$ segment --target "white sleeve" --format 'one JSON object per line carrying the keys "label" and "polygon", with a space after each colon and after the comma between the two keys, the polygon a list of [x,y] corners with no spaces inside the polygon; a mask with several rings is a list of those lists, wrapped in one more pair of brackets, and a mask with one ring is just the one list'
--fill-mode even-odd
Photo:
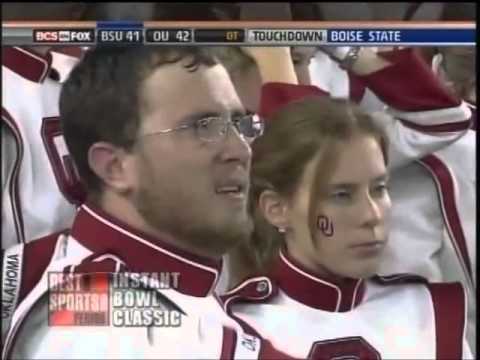
{"label": "white sleeve", "polygon": [[[329,92],[332,97],[350,98],[360,102],[360,106],[365,110],[376,115],[376,120],[386,133],[390,143],[389,153],[390,161],[390,168],[394,169],[421,158],[451,144],[464,135],[469,127],[471,112],[467,104],[449,95],[430,69],[422,61],[413,49],[404,49],[386,55],[392,66],[366,76],[356,76],[341,69],[325,53],[319,52],[309,65],[313,84]],[[390,116],[380,114],[386,111]]]}
{"label": "white sleeve", "polygon": [[405,49],[386,53],[379,53],[379,56],[385,57],[392,65],[379,71],[363,76],[357,76],[350,74],[350,83],[362,84],[366,89],[360,104],[367,111],[374,111],[385,110],[391,117],[384,117],[384,122],[380,121],[390,140],[391,167],[395,168],[403,165],[409,161],[414,161],[451,144],[467,132],[470,126],[472,114],[466,103],[451,95],[439,81],[428,66],[414,49]]}
{"label": "white sleeve", "polygon": [[311,84],[320,88],[326,91],[334,98],[349,98],[349,82],[348,73],[344,70],[340,68],[338,64],[334,61],[325,53],[321,51],[317,51],[314,58],[310,61],[309,69],[311,80]]}
{"label": "white sleeve", "polygon": [[474,357],[466,340],[464,338],[463,345],[462,359],[466,359],[471,360],[469,359],[474,359]]}
{"label": "white sleeve", "polygon": [[425,156],[441,149],[451,144],[463,136],[468,129],[461,132],[445,132],[441,134],[429,133],[419,131],[406,126],[403,122],[396,119],[386,112],[376,112],[372,114],[375,122],[385,131],[388,138],[389,144],[389,169],[395,169],[401,167],[413,161],[420,159]]}

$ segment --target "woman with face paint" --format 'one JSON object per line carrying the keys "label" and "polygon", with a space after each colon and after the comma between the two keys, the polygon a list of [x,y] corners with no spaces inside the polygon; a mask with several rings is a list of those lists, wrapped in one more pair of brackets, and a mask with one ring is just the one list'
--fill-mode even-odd
{"label": "woman with face paint", "polygon": [[[250,199],[250,211],[255,221],[255,231],[247,249],[239,249],[232,257],[243,255],[243,264],[249,266],[253,274],[225,295],[224,306],[247,330],[268,339],[281,350],[297,358],[320,359],[346,358],[369,359],[419,359],[472,358],[465,340],[465,299],[463,289],[459,283],[431,284],[419,277],[404,275],[376,276],[388,238],[388,220],[391,204],[388,189],[388,143],[385,135],[375,118],[348,101],[328,99],[319,89],[291,84],[266,84],[262,93],[262,113],[267,114],[265,134],[253,142]],[[295,83],[291,66],[283,74],[282,81]]]}

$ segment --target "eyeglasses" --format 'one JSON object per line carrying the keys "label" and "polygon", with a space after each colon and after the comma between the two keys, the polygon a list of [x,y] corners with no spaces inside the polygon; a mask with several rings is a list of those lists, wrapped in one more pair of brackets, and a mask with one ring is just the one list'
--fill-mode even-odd
{"label": "eyeglasses", "polygon": [[216,142],[221,140],[227,136],[231,124],[236,129],[241,136],[252,140],[262,135],[264,130],[264,124],[262,119],[256,114],[248,114],[246,115],[234,116],[232,119],[216,116],[207,117],[196,120],[190,124],[181,125],[175,128],[160,130],[151,133],[143,134],[143,136],[148,136],[160,134],[167,134],[173,132],[194,128],[197,138],[203,141],[210,142]]}

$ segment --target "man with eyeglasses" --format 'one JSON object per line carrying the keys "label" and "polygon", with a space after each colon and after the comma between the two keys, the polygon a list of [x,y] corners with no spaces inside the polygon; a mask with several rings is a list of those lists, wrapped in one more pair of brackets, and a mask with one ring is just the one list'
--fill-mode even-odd
{"label": "man with eyeglasses", "polygon": [[79,209],[71,230],[39,240],[52,243],[52,253],[40,255],[49,259],[46,268],[30,267],[25,271],[44,274],[33,289],[21,289],[26,295],[14,314],[11,328],[6,339],[3,356],[17,358],[274,358],[285,357],[275,351],[268,342],[246,333],[233,319],[229,318],[212,292],[219,277],[222,254],[249,235],[251,228],[246,205],[251,154],[247,140],[259,135],[263,126],[251,116],[245,113],[226,71],[206,49],[187,47],[140,47],[99,48],[89,51],[72,73],[61,92],[60,111],[65,140],[88,193],[88,202]]}

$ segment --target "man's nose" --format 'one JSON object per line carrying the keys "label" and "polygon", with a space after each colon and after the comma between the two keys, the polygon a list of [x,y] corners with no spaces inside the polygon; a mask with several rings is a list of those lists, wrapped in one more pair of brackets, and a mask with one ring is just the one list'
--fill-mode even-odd
{"label": "man's nose", "polygon": [[224,148],[222,154],[222,160],[227,161],[238,161],[244,164],[249,164],[251,157],[251,150],[250,146],[243,135],[241,135],[237,129],[231,124],[229,124],[229,128],[227,132],[225,141],[224,142]]}

